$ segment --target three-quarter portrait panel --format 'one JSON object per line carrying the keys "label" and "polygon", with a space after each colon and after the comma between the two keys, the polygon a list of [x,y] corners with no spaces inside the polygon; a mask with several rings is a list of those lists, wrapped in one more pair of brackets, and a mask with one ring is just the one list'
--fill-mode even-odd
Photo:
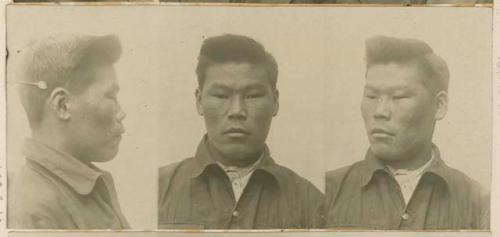
{"label": "three-quarter portrait panel", "polygon": [[[326,228],[334,229],[389,230],[486,230],[490,228],[491,143],[492,136],[490,74],[490,41],[472,37],[466,42],[451,40],[463,33],[461,28],[436,24],[433,29],[404,29],[405,20],[390,27],[379,27],[359,33],[360,39],[343,41],[343,48],[335,46],[330,50],[332,59],[337,62],[336,77],[328,82],[329,107],[342,109],[342,113],[330,114],[326,131],[342,134],[325,141],[329,156],[327,163],[328,171],[325,178],[326,202]],[[487,32],[487,28],[478,28],[475,35]],[[337,60],[334,53],[350,55]],[[440,34],[430,34],[435,30],[439,30]]]}

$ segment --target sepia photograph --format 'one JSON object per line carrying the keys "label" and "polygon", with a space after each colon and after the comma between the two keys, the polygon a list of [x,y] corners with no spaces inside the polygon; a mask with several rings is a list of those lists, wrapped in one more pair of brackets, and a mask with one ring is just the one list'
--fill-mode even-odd
{"label": "sepia photograph", "polygon": [[[268,231],[285,237],[299,234],[354,236],[350,231],[409,231],[396,236],[415,236],[421,231],[475,231],[462,233],[468,236],[489,236],[492,163],[492,8],[392,8],[302,7],[138,6],[117,7],[105,6],[49,6],[41,7],[12,5],[7,8],[7,111],[8,227],[12,236],[30,236],[26,231],[71,230],[113,230],[124,236],[139,231],[156,236],[195,234],[186,232],[204,230],[207,235],[229,236],[236,231]],[[451,233],[432,233],[441,237]],[[96,231],[91,236],[107,233]]]}

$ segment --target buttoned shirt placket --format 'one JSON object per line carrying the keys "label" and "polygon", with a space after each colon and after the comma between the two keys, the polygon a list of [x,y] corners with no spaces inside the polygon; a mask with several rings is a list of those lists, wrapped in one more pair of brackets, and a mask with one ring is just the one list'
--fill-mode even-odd
{"label": "buttoned shirt placket", "polygon": [[239,204],[247,189],[249,183],[255,170],[256,170],[262,159],[262,155],[259,159],[250,166],[241,168],[240,167],[230,166],[223,165],[222,163],[218,162],[217,163],[223,170],[227,176],[231,184],[234,200],[234,205],[231,211],[231,217],[228,224],[228,228],[230,228],[235,218],[239,218],[237,217],[241,214],[238,210]]}
{"label": "buttoned shirt placket", "polygon": [[[411,219],[413,211],[418,203],[425,203],[414,200],[424,196],[425,196],[424,200],[428,199],[432,192],[432,188],[427,184],[422,184],[422,178],[428,168],[432,163],[434,159],[434,150],[432,150],[432,154],[431,159],[427,162],[421,167],[416,170],[412,171],[404,170],[400,170],[394,169],[389,166],[384,170],[390,177],[393,184],[391,184],[395,187],[397,194],[398,200],[394,200],[396,206],[404,207],[399,210],[403,210],[399,217],[401,217],[398,224],[398,229],[404,229],[407,227],[412,226],[412,219]],[[403,189],[403,185],[407,185],[399,181],[395,176],[397,175],[401,175],[401,173],[408,175],[408,174],[413,178],[417,179],[416,183],[414,187],[408,187],[412,189],[408,199],[406,199],[404,193]]]}

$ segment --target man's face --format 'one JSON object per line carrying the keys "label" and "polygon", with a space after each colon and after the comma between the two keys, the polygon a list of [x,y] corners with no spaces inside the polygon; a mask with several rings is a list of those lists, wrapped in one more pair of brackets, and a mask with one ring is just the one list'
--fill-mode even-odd
{"label": "man's face", "polygon": [[73,94],[70,104],[69,111],[70,115],[68,136],[71,136],[73,151],[75,156],[83,161],[90,162],[102,162],[111,160],[117,154],[121,136],[125,132],[121,121],[126,117],[117,99],[117,95],[119,88],[114,67],[110,65],[97,67],[92,70],[85,76],[93,76],[94,80],[84,91],[77,94]]}
{"label": "man's face", "polygon": [[423,73],[420,73],[417,66],[412,65],[382,64],[371,66],[367,71],[365,88],[361,105],[361,109],[368,137],[371,145],[370,149],[376,157],[385,160],[392,161],[408,159],[412,157],[416,154],[426,145],[431,143],[434,126],[436,118],[436,107],[435,96],[423,85]]}
{"label": "man's face", "polygon": [[263,67],[245,63],[226,63],[213,65],[207,68],[204,84],[201,90],[197,90],[197,107],[199,114],[204,117],[209,142],[225,159],[237,159],[241,160],[259,155],[263,148],[270,126],[272,118],[278,112],[278,93],[271,85],[268,75]]}

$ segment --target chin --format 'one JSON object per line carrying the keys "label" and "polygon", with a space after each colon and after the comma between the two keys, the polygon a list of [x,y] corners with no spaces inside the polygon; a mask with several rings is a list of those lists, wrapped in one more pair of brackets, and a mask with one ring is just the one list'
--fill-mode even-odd
{"label": "chin", "polygon": [[93,159],[92,162],[107,162],[113,160],[116,156],[118,152],[117,148],[116,150],[115,150],[104,152],[103,153],[96,156],[94,157],[97,157]]}
{"label": "chin", "polygon": [[392,161],[400,159],[399,153],[389,147],[383,146],[372,145],[370,149],[373,155],[382,160]]}
{"label": "chin", "polygon": [[222,150],[221,150],[225,157],[227,157],[236,160],[242,160],[246,159],[256,153],[258,153],[253,149],[249,149],[248,146],[239,146],[231,145],[233,146],[229,146]]}

